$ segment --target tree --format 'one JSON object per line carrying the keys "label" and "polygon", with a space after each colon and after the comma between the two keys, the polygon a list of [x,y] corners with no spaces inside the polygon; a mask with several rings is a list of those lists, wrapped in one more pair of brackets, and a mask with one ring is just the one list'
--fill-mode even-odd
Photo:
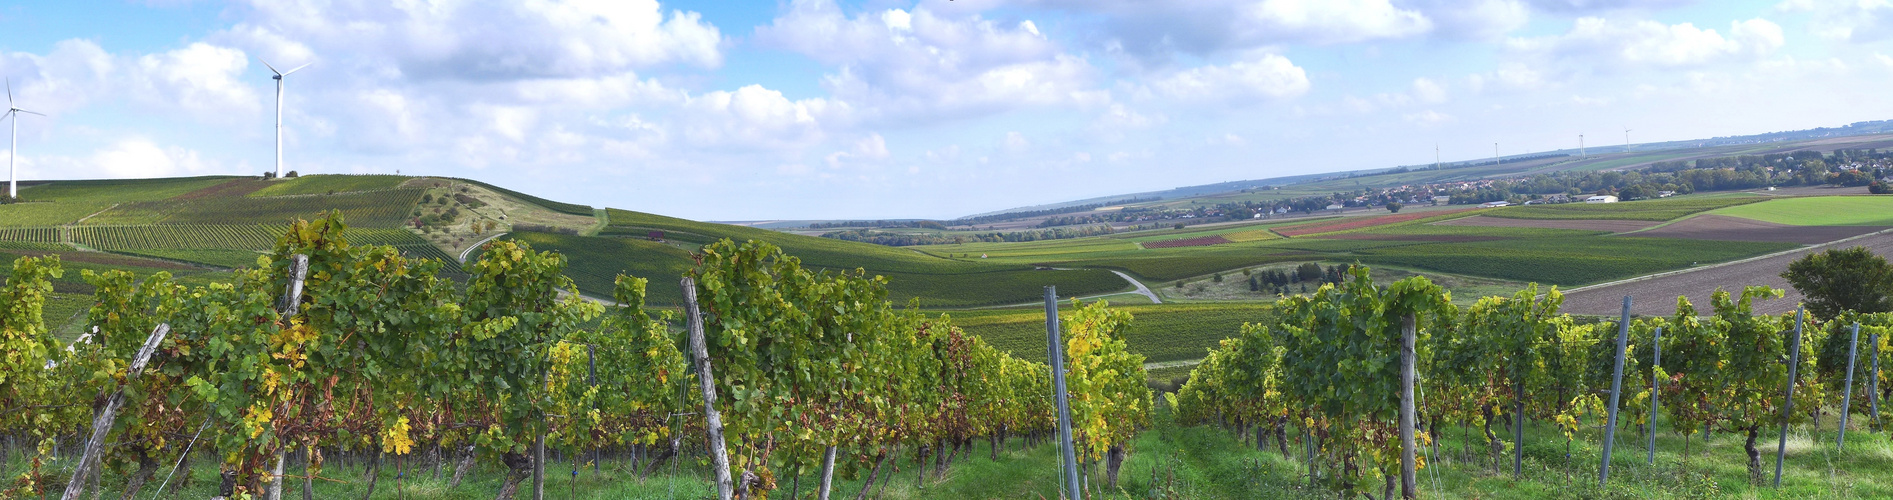
{"label": "tree", "polygon": [[1390,202],[1385,205],[1388,210],[1393,213],[1398,213],[1404,206],[1403,204],[1396,202]]}
{"label": "tree", "polygon": [[1845,249],[1831,249],[1823,253],[1809,255],[1790,264],[1788,270],[1780,275],[1805,297],[1809,312],[1820,318],[1835,318],[1842,310],[1869,313],[1893,311],[1893,267],[1884,258],[1874,254],[1862,246]]}
{"label": "tree", "polygon": [[1870,182],[1868,186],[1870,194],[1893,194],[1893,186],[1881,181],[1877,181]]}

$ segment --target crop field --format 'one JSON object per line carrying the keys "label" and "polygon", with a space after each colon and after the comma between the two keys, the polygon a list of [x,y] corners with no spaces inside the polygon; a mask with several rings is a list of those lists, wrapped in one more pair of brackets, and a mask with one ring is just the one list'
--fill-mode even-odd
{"label": "crop field", "polygon": [[1763,242],[1741,242],[1619,237],[1587,237],[1583,238],[1546,238],[1455,243],[1433,243],[1360,251],[1357,259],[1365,263],[1385,263],[1441,272],[1568,286],[1600,282],[1702,264],[1721,262],[1793,248],[1794,244]]}
{"label": "crop field", "polygon": [[1281,238],[1271,230],[1264,229],[1257,229],[1226,234],[1221,236],[1233,242],[1247,242],[1268,240]]}
{"label": "crop field", "polygon": [[[1237,302],[1233,303],[1142,305],[1112,306],[1131,313],[1134,317],[1125,339],[1131,351],[1145,355],[1147,363],[1200,359],[1222,339],[1236,335],[1244,322],[1259,322],[1271,307],[1265,304]],[[1046,358],[1045,315],[1041,308],[959,311],[947,312],[954,323],[999,348],[1024,359],[1039,360]],[[1067,300],[1060,308],[1070,307]]]}
{"label": "crop field", "polygon": [[1433,217],[1448,215],[1464,210],[1457,210],[1449,213],[1431,212],[1411,212],[1404,214],[1393,214],[1369,217],[1359,217],[1301,225],[1292,226],[1276,229],[1277,233],[1291,237],[1333,232],[1362,229],[1395,224]]}
{"label": "crop field", "polygon": [[250,177],[240,177],[231,179],[221,183],[186,193],[170,198],[172,200],[189,200],[247,195],[251,193],[271,186],[273,181]]}
{"label": "crop field", "polygon": [[56,243],[60,241],[59,227],[0,227],[0,241],[9,241],[39,243]]}
{"label": "crop field", "polygon": [[[268,250],[274,246],[278,238],[287,232],[288,225],[179,224],[151,226],[100,226],[84,225],[71,228],[73,241],[91,247],[112,250],[184,249],[215,249]],[[425,244],[419,237],[403,229],[379,228],[350,228],[347,236],[353,245],[376,245],[383,244],[402,245]]]}
{"label": "crop field", "polygon": [[321,212],[338,209],[342,211],[350,227],[397,227],[404,224],[423,192],[418,189],[398,189],[360,193],[350,193],[330,195],[256,198],[248,197],[226,197],[195,200],[175,200],[126,203],[87,220],[86,224],[109,225],[174,224],[285,224],[296,219],[309,219]]}
{"label": "crop field", "polygon": [[1219,235],[1201,237],[1155,241],[1143,243],[1144,247],[1149,249],[1206,246],[1230,243],[1233,241]]}
{"label": "crop field", "polygon": [[[1124,289],[1129,286],[1124,280],[1105,270],[1041,271],[1027,267],[960,263],[960,272],[906,272],[896,269],[868,267],[868,274],[886,276],[891,299],[903,305],[911,298],[921,297],[923,306],[951,308],[1015,304],[1028,302],[1041,295],[1044,286],[1057,285],[1062,295],[1091,295]],[[633,238],[592,237],[516,231],[507,237],[529,243],[539,250],[557,250],[569,258],[568,273],[584,293],[602,298],[610,297],[616,274],[624,273],[649,279],[649,299],[653,304],[674,305],[681,303],[681,294],[675,281],[694,265],[687,251],[674,246]],[[804,266],[815,269],[850,270],[854,267],[819,265],[804,257]],[[802,257],[789,248],[790,255]],[[834,260],[837,255],[823,255]]]}
{"label": "crop field", "polygon": [[191,262],[226,268],[256,267],[256,258],[265,255],[263,251],[223,248],[211,248],[209,249],[155,249],[115,250],[115,252],[178,261]]}
{"label": "crop field", "polygon": [[152,179],[141,180],[63,181],[23,187],[20,192],[23,203],[0,205],[0,227],[49,226],[73,223],[89,215],[119,203],[162,200],[223,183],[232,177],[194,177],[190,178]]}
{"label": "crop field", "polygon": [[1717,197],[1683,197],[1655,200],[1632,201],[1615,203],[1575,203],[1505,207],[1479,212],[1484,216],[1521,219],[1579,219],[1668,221],[1692,214],[1763,201],[1769,198],[1755,196],[1721,196]]}
{"label": "crop field", "polygon": [[1138,258],[1095,259],[1083,261],[1081,265],[1120,269],[1144,279],[1162,282],[1208,275],[1212,273],[1251,266],[1295,260],[1309,260],[1309,255],[1302,253],[1282,253],[1254,248],[1201,247],[1188,249],[1201,251],[1184,254],[1169,254]]}
{"label": "crop field", "polygon": [[1893,226],[1893,197],[1875,196],[1828,196],[1776,199],[1752,204],[1723,208],[1710,213],[1718,215],[1739,217],[1789,225],[1837,226]]}
{"label": "crop field", "polygon": [[[1633,314],[1664,316],[1673,314],[1678,296],[1686,296],[1700,310],[1707,310],[1711,295],[1718,287],[1738,294],[1743,286],[1758,285],[1768,286],[1785,291],[1784,298],[1759,301],[1754,306],[1755,313],[1776,314],[1792,312],[1801,301],[1803,296],[1780,276],[1791,262],[1812,253],[1834,248],[1864,247],[1879,255],[1893,255],[1893,234],[1882,234],[1840,244],[1809,247],[1801,251],[1745,262],[1672,274],[1660,277],[1581,290],[1567,295],[1564,310],[1579,314],[1618,314],[1625,295],[1633,296]],[[1713,242],[1717,244],[1731,244],[1731,242]]]}
{"label": "crop field", "polygon": [[248,195],[255,197],[290,195],[309,195],[394,189],[411,178],[405,176],[385,175],[307,175],[289,179],[270,181],[269,186]]}
{"label": "crop field", "polygon": [[1740,241],[1769,241],[1808,244],[1824,243],[1887,229],[1889,226],[1861,226],[1853,225],[1817,226],[1787,225],[1753,219],[1712,214],[1701,214],[1653,229],[1636,233],[1635,236]]}
{"label": "crop field", "polygon": [[1612,232],[1630,232],[1644,229],[1654,226],[1658,222],[1650,221],[1619,219],[1520,219],[1499,217],[1474,216],[1436,222],[1432,225],[1443,226],[1512,227],[1525,228],[1565,229],[1587,231]]}
{"label": "crop field", "polygon": [[[1487,239],[1566,238],[1589,236],[1600,236],[1610,233],[1599,230],[1566,229],[1525,226],[1451,225],[1439,223],[1379,228],[1368,231],[1348,233],[1344,235],[1331,234],[1319,236],[1319,238],[1338,238],[1349,235],[1439,236],[1468,237]],[[1539,222],[1535,220],[1526,220],[1527,223]]]}

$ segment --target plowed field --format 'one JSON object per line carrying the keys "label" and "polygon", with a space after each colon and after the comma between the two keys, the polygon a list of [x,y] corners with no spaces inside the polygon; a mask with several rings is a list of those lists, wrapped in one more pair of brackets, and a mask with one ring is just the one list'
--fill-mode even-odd
{"label": "plowed field", "polygon": [[1705,214],[1641,233],[1637,236],[1715,240],[1785,242],[1807,244],[1817,244],[1884,230],[1888,226],[1794,226],[1737,217],[1709,214]]}
{"label": "plowed field", "polygon": [[1576,291],[1566,295],[1562,310],[1576,314],[1618,315],[1621,311],[1621,299],[1626,295],[1633,296],[1633,314],[1666,316],[1675,313],[1676,297],[1686,295],[1699,312],[1709,311],[1709,297],[1719,287],[1737,294],[1744,286],[1765,285],[1786,290],[1786,296],[1781,299],[1761,301],[1754,306],[1757,313],[1779,313],[1793,311],[1802,297],[1779,276],[1791,262],[1808,254],[1832,248],[1863,246],[1876,254],[1884,256],[1893,255],[1893,233],[1883,233],[1856,240],[1812,247],[1794,252],[1756,260],[1684,272],[1666,276]]}
{"label": "plowed field", "polygon": [[1625,232],[1643,229],[1656,225],[1656,222],[1635,220],[1558,219],[1516,219],[1482,216],[1471,216],[1432,223],[1436,225],[1456,226],[1507,227],[1584,230],[1589,231]]}

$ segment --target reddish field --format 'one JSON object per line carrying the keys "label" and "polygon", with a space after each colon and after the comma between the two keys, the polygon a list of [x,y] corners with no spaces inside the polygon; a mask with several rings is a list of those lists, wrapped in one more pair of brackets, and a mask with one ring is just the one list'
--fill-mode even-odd
{"label": "reddish field", "polygon": [[1793,226],[1743,218],[1719,215],[1701,215],[1659,228],[1634,235],[1636,236],[1735,241],[1787,242],[1805,244],[1818,244],[1888,229],[1880,226]]}
{"label": "reddish field", "polygon": [[1616,232],[1625,232],[1643,229],[1656,225],[1656,222],[1627,220],[1557,220],[1515,219],[1481,216],[1473,216],[1432,223],[1436,225],[1495,227],[1537,228]]}
{"label": "reddish field", "polygon": [[1227,243],[1231,243],[1231,241],[1219,235],[1183,239],[1149,242],[1143,243],[1142,246],[1147,249],[1156,248],[1168,248],[1202,246],[1206,246]]}
{"label": "reddish field", "polygon": [[1562,310],[1569,313],[1617,316],[1621,311],[1623,296],[1630,295],[1633,299],[1632,314],[1643,315],[1668,316],[1675,312],[1676,298],[1685,294],[1700,314],[1710,314],[1709,296],[1719,287],[1738,295],[1744,286],[1765,285],[1785,290],[1785,298],[1757,302],[1754,307],[1757,313],[1774,314],[1793,311],[1802,297],[1779,276],[1791,262],[1811,253],[1829,249],[1862,246],[1881,256],[1893,255],[1893,234],[1881,234],[1833,245],[1821,245],[1786,254],[1748,262],[1692,271],[1651,279],[1577,291],[1566,295]]}
{"label": "reddish field", "polygon": [[1375,227],[1464,211],[1469,209],[1462,210],[1421,212],[1402,214],[1393,214],[1370,217],[1351,217],[1339,219],[1285,227],[1274,229],[1279,234],[1291,237]]}

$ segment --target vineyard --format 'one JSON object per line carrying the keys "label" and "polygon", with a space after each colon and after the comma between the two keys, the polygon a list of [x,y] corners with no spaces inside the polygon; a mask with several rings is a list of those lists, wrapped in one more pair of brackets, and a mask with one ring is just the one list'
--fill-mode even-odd
{"label": "vineyard", "polygon": [[1725,196],[1718,197],[1669,199],[1619,203],[1578,203],[1522,206],[1480,211],[1481,216],[1527,219],[1581,219],[1666,221],[1697,213],[1763,201],[1769,198],[1757,196]]}
{"label": "vineyard", "polygon": [[[235,282],[185,286],[163,273],[82,272],[94,291],[87,335],[68,344],[51,337],[45,323],[50,282],[69,272],[57,256],[19,258],[0,292],[0,400],[0,433],[20,440],[26,460],[0,496],[79,495],[86,487],[132,497],[169,487],[178,470],[207,466],[217,471],[211,484],[177,485],[226,497],[258,497],[301,488],[304,498],[374,492],[377,485],[335,478],[352,464],[378,479],[381,469],[453,468],[452,491],[474,465],[499,468],[498,498],[520,495],[529,476],[540,490],[550,457],[631,462],[646,473],[707,457],[724,497],[760,498],[829,490],[835,477],[862,481],[862,497],[895,462],[918,462],[922,480],[943,481],[955,463],[972,461],[975,441],[988,440],[994,461],[1010,438],[1034,449],[1052,438],[1054,408],[1048,365],[1009,356],[942,318],[895,308],[881,277],[810,270],[769,243],[723,241],[703,247],[684,281],[684,317],[645,309],[646,280],[619,275],[610,307],[569,296],[574,282],[562,275],[566,257],[511,241],[493,242],[469,268],[464,287],[440,277],[440,261],[404,257],[395,247],[344,243],[349,233],[338,215],[289,226],[257,268],[235,271]],[[1150,424],[1151,402],[1140,357],[1125,348],[1131,314],[1091,303],[1063,314],[1069,395],[1072,450],[1103,492],[1114,486],[1138,430]],[[390,488],[401,491],[411,479],[399,473]]]}
{"label": "vineyard", "polygon": [[418,189],[392,189],[380,191],[326,195],[264,197],[220,197],[191,200],[167,200],[124,203],[86,220],[87,224],[108,225],[181,224],[286,224],[299,218],[307,218],[327,210],[341,210],[354,225],[366,227],[399,227],[411,217],[411,211],[424,192]]}

